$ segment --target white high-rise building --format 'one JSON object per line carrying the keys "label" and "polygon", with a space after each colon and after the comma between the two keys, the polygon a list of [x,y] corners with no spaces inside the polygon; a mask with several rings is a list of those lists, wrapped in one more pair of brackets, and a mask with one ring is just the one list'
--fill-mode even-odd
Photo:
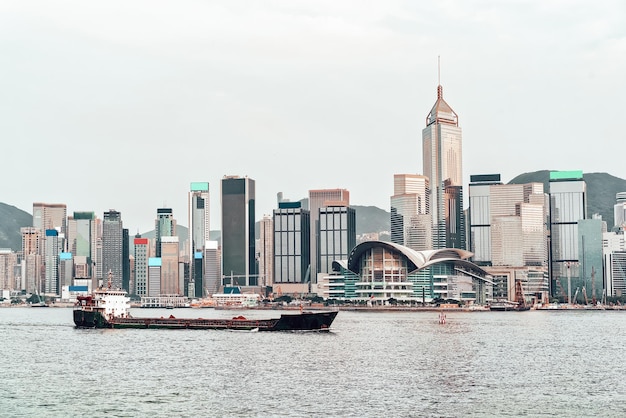
{"label": "white high-rise building", "polygon": [[103,280],[103,285],[107,285],[108,278],[110,272],[112,277],[112,287],[116,289],[123,287],[122,281],[123,277],[123,226],[121,217],[121,213],[111,208],[110,210],[104,213],[102,227],[102,275],[105,277],[97,277]]}
{"label": "white high-rise building", "polygon": [[604,278],[604,283],[606,287],[606,296],[620,297],[626,293],[626,241],[623,228],[618,230],[610,232],[604,232],[603,237]]}
{"label": "white high-rise building", "polygon": [[148,296],[148,265],[150,244],[148,238],[134,237],[134,289],[133,293],[139,296]]}
{"label": "white high-rise building", "polygon": [[[449,231],[463,231],[462,220],[462,213],[457,216],[447,216],[446,195],[446,188],[457,187],[462,188],[463,183],[462,170],[462,131],[458,123],[458,116],[446,102],[443,97],[443,89],[440,84],[437,88],[437,100],[426,118],[426,126],[422,132],[423,162],[423,173],[430,181],[430,195],[429,199],[431,220],[433,228],[433,248],[439,249],[448,247],[451,239],[448,235]],[[446,225],[447,220],[457,225]],[[462,202],[457,203],[462,207]]]}
{"label": "white high-rise building", "polygon": [[221,284],[221,255],[218,241],[207,241],[204,246],[203,262],[204,276],[203,274],[204,292],[204,297],[219,292]]}
{"label": "white high-rise building", "polygon": [[429,204],[429,182],[426,176],[414,174],[394,174],[394,194],[390,200],[391,212],[390,216],[391,234],[391,241],[418,251],[432,250],[432,228],[430,216],[428,212]]}
{"label": "white high-rise building", "polygon": [[273,220],[271,215],[264,215],[260,223],[260,228],[259,245],[257,246],[259,254],[259,286],[271,286],[273,283],[274,234]]}
{"label": "white high-rise building", "polygon": [[0,248],[0,290],[17,290],[16,272],[17,260],[17,254],[10,249],[6,248]]}
{"label": "white high-rise building", "polygon": [[626,227],[626,192],[620,192],[616,194],[616,203],[614,206],[614,226],[619,227]]}

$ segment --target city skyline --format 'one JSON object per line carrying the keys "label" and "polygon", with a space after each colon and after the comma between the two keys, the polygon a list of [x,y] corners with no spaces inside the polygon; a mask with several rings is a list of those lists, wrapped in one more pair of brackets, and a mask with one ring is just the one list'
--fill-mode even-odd
{"label": "city skyline", "polygon": [[[215,187],[223,175],[249,175],[257,180],[257,219],[273,210],[277,191],[294,200],[304,198],[308,189],[341,188],[351,190],[351,204],[387,208],[394,173],[423,174],[420,134],[438,82],[436,57],[441,56],[441,82],[447,99],[459,116],[463,134],[463,186],[467,188],[470,174],[501,173],[503,183],[527,171],[583,169],[585,173],[604,172],[626,179],[626,169],[619,159],[610,159],[611,150],[624,138],[619,116],[626,87],[622,80],[626,69],[625,5],[617,1],[581,2],[572,7],[557,1],[529,1],[522,4],[384,2],[365,5],[355,2],[283,2],[234,4],[230,2],[159,4],[139,1],[128,4],[71,1],[61,4],[34,1],[3,6],[0,21],[2,88],[0,133],[6,146],[1,173],[4,179],[21,172],[19,184],[4,188],[2,202],[28,211],[34,200],[66,203],[71,210],[102,213],[112,207],[121,211],[130,234],[151,229],[151,212],[158,207],[171,207],[184,224],[189,181],[205,180]],[[219,201],[211,199],[212,229],[219,229]],[[600,125],[592,121],[600,102],[604,108]],[[154,169],[167,170],[168,175],[149,179]]]}

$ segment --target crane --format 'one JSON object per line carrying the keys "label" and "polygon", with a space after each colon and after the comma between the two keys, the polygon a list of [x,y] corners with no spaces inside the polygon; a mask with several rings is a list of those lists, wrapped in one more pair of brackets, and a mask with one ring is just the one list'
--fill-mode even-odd
{"label": "crane", "polygon": [[[561,293],[566,300],[567,298],[567,294],[564,289],[562,284],[561,283],[561,282],[558,277],[556,280],[556,281],[558,285],[561,292]],[[570,301],[568,300],[565,302],[569,303]]]}
{"label": "crane", "polygon": [[592,305],[594,305],[595,306],[597,304],[595,288],[595,269],[593,265],[592,267],[591,273],[592,287]]}
{"label": "crane", "polygon": [[585,286],[582,287],[582,292],[584,297],[585,303],[585,305],[588,305],[589,303],[587,294]]}

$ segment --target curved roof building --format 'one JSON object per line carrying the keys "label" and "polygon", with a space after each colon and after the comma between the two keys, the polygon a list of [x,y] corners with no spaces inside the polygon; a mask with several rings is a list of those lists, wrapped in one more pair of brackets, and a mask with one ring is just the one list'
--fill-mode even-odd
{"label": "curved roof building", "polygon": [[366,241],[354,247],[347,260],[338,260],[333,263],[333,274],[326,276],[321,284],[323,296],[329,298],[383,301],[394,299],[401,301],[415,301],[428,302],[434,299],[453,299],[470,303],[485,303],[491,299],[492,283],[487,272],[470,261],[471,252],[460,249],[447,248],[435,250],[419,251],[394,243],[379,241]]}

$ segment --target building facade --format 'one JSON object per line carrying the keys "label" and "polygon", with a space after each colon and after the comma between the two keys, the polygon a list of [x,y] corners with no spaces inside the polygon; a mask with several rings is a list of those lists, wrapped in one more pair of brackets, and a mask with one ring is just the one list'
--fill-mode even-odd
{"label": "building facade", "polygon": [[72,217],[68,218],[67,252],[72,253],[75,264],[75,268],[77,273],[76,276],[83,278],[90,278],[94,276],[94,268],[96,260],[96,248],[97,230],[96,217],[94,212],[74,212]]}
{"label": "building facade", "polygon": [[578,221],[578,236],[580,283],[578,287],[579,293],[576,302],[583,302],[583,297],[585,304],[590,300],[601,300],[605,290],[605,286],[603,282],[604,273],[603,258],[603,238],[607,230],[606,224],[598,214],[590,219],[582,219]]}
{"label": "building facade", "polygon": [[391,241],[418,251],[432,249],[432,224],[429,211],[429,182],[426,176],[414,174],[394,174],[394,194],[390,200],[390,213]]}
{"label": "building facade", "polygon": [[621,228],[626,227],[626,192],[620,192],[616,194],[616,202],[614,206],[614,227]]}
{"label": "building facade", "polygon": [[157,297],[162,294],[161,289],[161,264],[162,266],[161,258],[153,257],[148,258],[148,280],[147,297]]}
{"label": "building facade", "polygon": [[604,270],[603,281],[606,291],[603,296],[619,298],[626,295],[626,241],[623,228],[603,233],[603,248]]}
{"label": "building facade", "polygon": [[176,221],[173,216],[173,210],[170,208],[157,208],[157,217],[155,220],[155,251],[156,257],[161,257],[161,245],[163,237],[171,237],[176,236]]}
{"label": "building facade", "polygon": [[492,300],[492,283],[487,272],[469,261],[470,253],[464,250],[456,249],[433,250],[421,252],[393,243],[378,241],[369,241],[357,245],[351,252],[347,260],[338,260],[333,263],[333,272],[321,277],[319,291],[324,297],[338,299],[350,299],[377,304],[394,302],[411,303],[427,303],[439,300],[453,299],[466,304],[486,304]]}
{"label": "building facade", "polygon": [[177,236],[163,236],[161,239],[161,285],[160,283],[161,294],[166,295],[184,295],[184,287],[181,285],[179,271],[179,241]]}
{"label": "building facade", "polygon": [[278,209],[273,210],[274,259],[273,284],[278,285],[286,283],[305,283],[310,282],[310,212],[302,208],[300,202],[280,202]]}
{"label": "building facade", "polygon": [[45,245],[44,266],[45,264],[44,294],[52,296],[59,295],[58,280],[58,258],[61,251],[61,247],[62,241],[59,236],[59,232],[55,229],[47,229],[45,232]]}
{"label": "building facade", "polygon": [[315,281],[320,268],[317,264],[318,257],[317,248],[318,250],[319,214],[320,208],[332,205],[340,205],[348,207],[350,204],[350,195],[348,190],[344,189],[317,189],[315,190],[309,190],[309,204],[311,232],[310,244],[311,260],[311,276],[313,281]]}
{"label": "building facade", "polygon": [[318,268],[318,274],[326,274],[332,271],[332,265],[333,261],[347,259],[351,251],[356,245],[356,214],[354,209],[345,205],[339,204],[319,208],[318,234],[317,262]]}
{"label": "building facade", "polygon": [[209,182],[192,182],[190,185],[190,190],[188,194],[188,214],[189,230],[188,245],[189,243],[188,253],[190,261],[190,271],[189,276],[192,280],[195,297],[204,297],[203,269],[202,254],[203,256],[205,243],[210,240],[210,207]]}
{"label": "building facade", "polygon": [[579,258],[579,220],[587,218],[586,193],[586,184],[584,180],[582,171],[551,171],[549,183],[550,207],[549,213],[550,219],[550,263],[551,295],[556,298],[569,302],[574,293],[573,289],[582,286]]}
{"label": "building facade", "polygon": [[[123,244],[124,236],[122,219],[120,212],[113,209],[108,210],[110,211],[104,212],[102,226],[102,274],[108,278],[111,272],[112,284],[113,288],[123,288],[124,264],[123,265],[124,242]],[[97,277],[104,283],[104,277]]]}
{"label": "building facade", "polygon": [[224,285],[239,286],[257,286],[258,282],[255,245],[255,181],[249,177],[225,176],[221,183],[222,235],[222,272]]}
{"label": "building facade", "polygon": [[494,285],[494,295],[500,299],[514,300],[516,281],[520,281],[528,301],[547,302],[549,298],[549,290],[547,248],[547,196],[543,191],[543,183],[513,184],[501,184],[499,174],[470,175],[469,196],[469,231],[468,242],[470,250],[474,253],[473,262],[484,267],[493,277]]}
{"label": "building facade", "polygon": [[[426,118],[426,126],[422,132],[423,166],[424,174],[430,181],[430,194],[429,198],[433,240],[433,248],[438,249],[448,247],[449,241],[456,242],[452,237],[447,237],[447,231],[458,231],[462,230],[462,225],[446,225],[446,219],[450,222],[458,222],[463,212],[446,215],[446,188],[462,187],[462,131],[458,123],[458,116],[446,102],[443,97],[443,89],[440,84],[437,89],[437,100]],[[455,189],[448,189],[448,199],[453,198]],[[456,198],[461,198],[461,202],[457,204],[462,208],[462,194]],[[459,245],[466,245],[462,241]]]}
{"label": "building facade", "polygon": [[257,248],[258,252],[259,268],[259,284],[261,287],[270,286],[273,284],[274,260],[274,226],[273,217],[269,215],[264,215],[260,222],[260,229],[259,240]]}
{"label": "building facade", "polygon": [[0,290],[19,290],[16,274],[16,266],[18,266],[18,259],[17,254],[10,249],[6,248],[0,248]]}
{"label": "building facade", "polygon": [[204,249],[204,253],[202,257],[203,267],[204,296],[209,296],[220,291],[222,273],[221,275],[221,255],[218,241],[206,241]]}
{"label": "building facade", "polygon": [[133,294],[140,296],[147,296],[148,282],[148,265],[150,244],[148,238],[135,237],[133,241],[134,247],[134,263]]}

